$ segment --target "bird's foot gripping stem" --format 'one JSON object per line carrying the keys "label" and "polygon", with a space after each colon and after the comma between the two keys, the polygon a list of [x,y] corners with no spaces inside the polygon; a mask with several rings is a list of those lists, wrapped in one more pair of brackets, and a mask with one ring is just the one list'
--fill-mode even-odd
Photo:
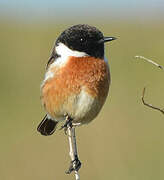
{"label": "bird's foot gripping stem", "polygon": [[60,129],[59,130],[65,129],[64,130],[64,132],[67,136],[67,131],[68,127],[71,127],[71,129],[73,125],[72,124],[72,119],[70,117],[66,116],[66,120],[64,124],[65,125],[62,125]]}
{"label": "bird's foot gripping stem", "polygon": [[77,155],[73,161],[72,160],[70,166],[68,170],[67,172],[66,170],[66,174],[69,174],[73,171],[78,171],[81,167],[81,163],[79,159],[78,160],[78,156]]}
{"label": "bird's foot gripping stem", "polygon": [[67,126],[66,129],[68,136],[69,143],[70,153],[69,152],[70,156],[71,160],[72,160],[69,168],[67,172],[66,170],[66,173],[69,174],[73,171],[74,171],[76,180],[80,180],[80,177],[78,171],[80,169],[81,165],[81,163],[78,158],[77,147],[76,143],[75,128],[76,127],[72,126],[72,119],[67,116],[66,118],[66,121],[69,121],[67,122],[66,123]]}

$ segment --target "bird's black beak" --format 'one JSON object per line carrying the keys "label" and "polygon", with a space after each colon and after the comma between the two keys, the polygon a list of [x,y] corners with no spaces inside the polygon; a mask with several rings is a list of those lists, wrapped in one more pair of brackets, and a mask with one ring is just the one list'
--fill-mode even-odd
{"label": "bird's black beak", "polygon": [[116,40],[118,38],[112,37],[104,37],[104,43],[110,41]]}
{"label": "bird's black beak", "polygon": [[104,37],[103,39],[99,40],[99,43],[103,43],[111,41],[118,39],[114,37]]}

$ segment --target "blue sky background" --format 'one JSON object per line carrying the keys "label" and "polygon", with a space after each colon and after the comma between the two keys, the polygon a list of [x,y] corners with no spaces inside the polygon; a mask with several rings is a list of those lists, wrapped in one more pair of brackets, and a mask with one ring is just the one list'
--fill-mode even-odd
{"label": "blue sky background", "polygon": [[129,19],[134,17],[139,18],[147,18],[152,19],[150,18],[162,19],[164,16],[164,0],[98,0],[58,0],[0,0],[0,16],[4,18],[4,17],[20,19],[35,20],[41,19],[43,20],[48,18],[49,20],[54,19],[58,19],[81,18],[86,17],[92,19],[96,17],[99,18],[104,18],[108,19],[115,18],[129,18]]}

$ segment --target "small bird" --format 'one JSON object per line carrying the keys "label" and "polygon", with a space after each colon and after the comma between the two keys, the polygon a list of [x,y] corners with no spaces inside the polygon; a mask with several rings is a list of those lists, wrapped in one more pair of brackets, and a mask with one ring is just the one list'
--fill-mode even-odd
{"label": "small bird", "polygon": [[49,59],[46,67],[46,71],[44,79],[41,85],[41,100],[46,112],[45,116],[39,125],[37,129],[42,135],[48,136],[53,134],[56,128],[58,123],[64,121],[65,123],[64,128],[67,124],[66,119],[68,116],[73,126],[79,126],[91,122],[98,114],[103,106],[108,94],[110,83],[110,74],[108,62],[104,55],[104,43],[117,39],[114,37],[104,37],[101,31],[100,31],[95,27],[84,24],[79,24],[71,27],[65,30],[57,39],[53,48]]}

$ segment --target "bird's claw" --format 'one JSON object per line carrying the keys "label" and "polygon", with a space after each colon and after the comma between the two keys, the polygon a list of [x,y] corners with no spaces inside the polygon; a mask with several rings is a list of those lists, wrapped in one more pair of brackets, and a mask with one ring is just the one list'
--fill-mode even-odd
{"label": "bird's claw", "polygon": [[64,130],[65,135],[67,135],[67,130],[68,126],[72,128],[72,119],[71,118],[67,118],[66,123],[65,121],[64,125],[62,125],[60,129],[59,130],[65,129]]}
{"label": "bird's claw", "polygon": [[76,158],[72,161],[71,162],[70,166],[68,170],[67,172],[66,170],[66,174],[70,174],[72,171],[78,171],[81,167],[81,163],[79,159],[77,158],[79,157],[74,157]]}

